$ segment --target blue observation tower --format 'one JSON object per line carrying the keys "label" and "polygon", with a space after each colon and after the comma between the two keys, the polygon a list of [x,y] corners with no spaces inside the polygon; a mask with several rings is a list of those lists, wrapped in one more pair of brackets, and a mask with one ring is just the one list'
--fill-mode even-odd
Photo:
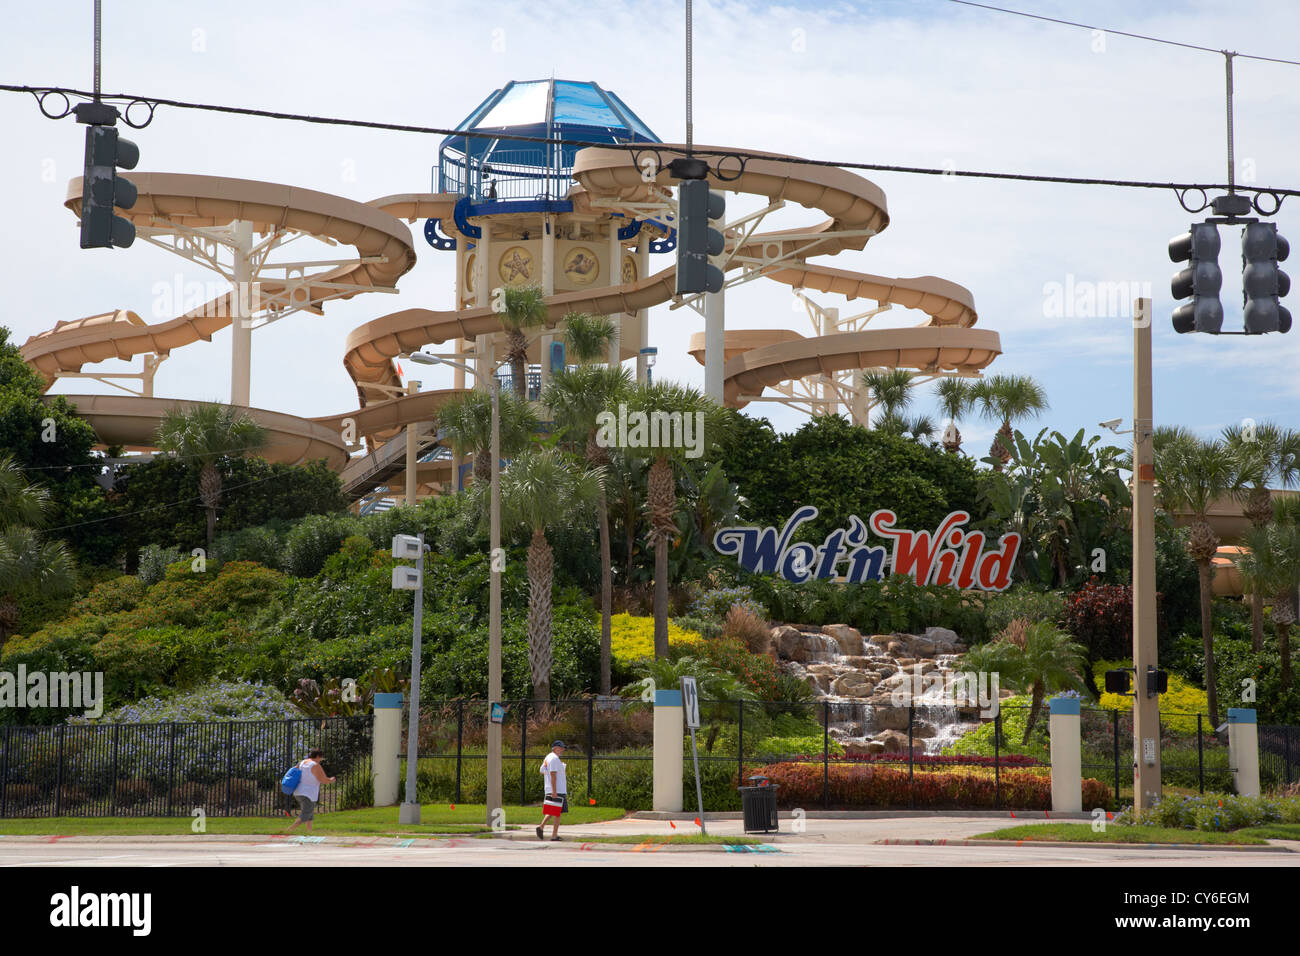
{"label": "blue observation tower", "polygon": [[[492,93],[456,128],[461,131],[599,143],[656,143],[660,140],[618,96],[593,82],[547,79],[531,81],[513,81]],[[506,203],[535,203],[530,211],[565,212],[575,157],[580,147],[515,141],[496,137],[453,135],[443,140],[439,150],[439,161],[434,173],[434,192],[461,195],[469,204]]]}

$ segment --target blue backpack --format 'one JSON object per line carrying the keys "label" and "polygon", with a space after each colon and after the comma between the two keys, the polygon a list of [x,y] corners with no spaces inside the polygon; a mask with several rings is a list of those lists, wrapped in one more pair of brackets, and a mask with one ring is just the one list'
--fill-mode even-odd
{"label": "blue backpack", "polygon": [[281,782],[281,788],[283,793],[290,796],[298,786],[301,781],[302,775],[302,769],[297,765],[293,765],[284,775]]}

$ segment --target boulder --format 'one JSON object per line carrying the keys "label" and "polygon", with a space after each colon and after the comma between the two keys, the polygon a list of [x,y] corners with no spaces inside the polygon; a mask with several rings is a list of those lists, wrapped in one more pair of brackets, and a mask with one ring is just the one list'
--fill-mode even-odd
{"label": "boulder", "polygon": [[895,730],[887,730],[875,736],[874,741],[882,745],[882,752],[891,753],[903,753],[907,751],[908,739],[906,734]]}
{"label": "boulder", "polygon": [[854,740],[852,741],[845,741],[843,744],[846,755],[865,755],[881,751],[878,749],[871,748],[880,746],[873,741],[862,741]]}
{"label": "boulder", "polygon": [[890,706],[888,707],[878,707],[873,711],[872,720],[876,731],[906,731],[910,714],[906,707]]}
{"label": "boulder", "polygon": [[958,653],[955,649],[960,639],[954,631],[941,627],[928,627],[925,632],[925,638],[937,646],[939,653]]}
{"label": "boulder", "polygon": [[848,671],[837,677],[831,685],[831,693],[838,696],[861,698],[869,697],[875,688],[875,684],[868,679],[863,673],[856,671]]}
{"label": "boulder", "polygon": [[936,727],[925,721],[918,720],[914,723],[913,730],[913,739],[929,739],[936,736]]}
{"label": "boulder", "polygon": [[862,634],[857,630],[847,625],[841,624],[830,624],[822,627],[822,633],[835,639],[839,645],[841,653],[847,656],[862,655],[863,641]]}

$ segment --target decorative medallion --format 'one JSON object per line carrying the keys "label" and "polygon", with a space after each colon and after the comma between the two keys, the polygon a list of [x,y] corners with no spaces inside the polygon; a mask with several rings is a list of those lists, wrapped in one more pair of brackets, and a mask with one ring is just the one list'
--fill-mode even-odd
{"label": "decorative medallion", "polygon": [[622,260],[622,273],[621,280],[624,285],[635,283],[638,279],[637,268],[637,264],[633,255],[625,254]]}
{"label": "decorative medallion", "polygon": [[599,261],[594,251],[586,247],[579,247],[570,251],[565,257],[563,263],[563,274],[572,283],[579,286],[589,286],[599,277],[600,271]]}
{"label": "decorative medallion", "polygon": [[510,286],[526,282],[533,278],[533,255],[524,246],[513,246],[506,249],[499,260],[498,271],[501,280]]}

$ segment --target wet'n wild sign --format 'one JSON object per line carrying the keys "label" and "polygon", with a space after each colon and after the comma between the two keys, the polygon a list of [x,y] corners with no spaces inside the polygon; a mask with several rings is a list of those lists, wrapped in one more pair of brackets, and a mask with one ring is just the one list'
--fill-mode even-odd
{"label": "wet'n wild sign", "polygon": [[[798,526],[817,517],[818,509],[812,505],[797,509],[780,530],[774,527],[726,527],[715,532],[713,546],[721,555],[736,556],[740,566],[753,573],[777,573],[790,582],[800,583],[815,579],[834,580],[841,578],[850,583],[881,580],[893,574],[909,575],[917,584],[931,584],[998,592],[1007,589],[1022,536],[1006,533],[987,551],[985,534],[962,528],[971,516],[962,510],[950,513],[934,531],[915,531],[896,528],[897,513],[884,508],[873,513],[865,524],[858,516],[850,516],[848,527],[831,531],[820,546],[791,540]],[[868,542],[872,534],[887,543],[873,545]]]}

